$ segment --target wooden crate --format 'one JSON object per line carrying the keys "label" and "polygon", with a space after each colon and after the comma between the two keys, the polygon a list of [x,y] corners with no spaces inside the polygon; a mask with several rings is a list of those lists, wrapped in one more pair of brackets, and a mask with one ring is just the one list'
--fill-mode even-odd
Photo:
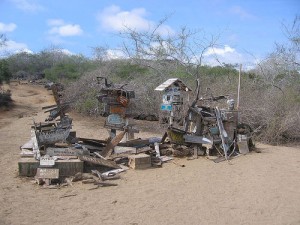
{"label": "wooden crate", "polygon": [[145,154],[141,153],[143,154],[133,155],[128,156],[129,161],[128,163],[130,168],[135,169],[146,169],[151,167],[151,159],[149,155]]}

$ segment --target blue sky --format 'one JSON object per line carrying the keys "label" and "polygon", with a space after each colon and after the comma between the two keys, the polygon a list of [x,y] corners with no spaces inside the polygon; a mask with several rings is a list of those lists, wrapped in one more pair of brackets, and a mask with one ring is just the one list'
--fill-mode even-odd
{"label": "blue sky", "polygon": [[0,0],[0,33],[5,33],[9,40],[5,48],[0,49],[0,54],[12,53],[24,50],[30,52],[38,52],[51,46],[56,46],[74,54],[82,54],[88,57],[92,56],[92,47],[101,46],[106,46],[112,49],[118,48],[121,42],[117,34],[125,24],[138,30],[144,30],[166,16],[169,16],[163,28],[173,32],[178,31],[181,27],[185,26],[191,29],[203,29],[206,33],[215,35],[220,33],[219,47],[215,50],[223,61],[231,63],[250,63],[256,59],[261,59],[273,50],[275,42],[282,42],[286,40],[282,30],[282,23],[290,24],[300,11],[300,0],[193,0],[186,1],[172,0],[88,0],[84,1],[75,0],[71,1],[57,0]]}

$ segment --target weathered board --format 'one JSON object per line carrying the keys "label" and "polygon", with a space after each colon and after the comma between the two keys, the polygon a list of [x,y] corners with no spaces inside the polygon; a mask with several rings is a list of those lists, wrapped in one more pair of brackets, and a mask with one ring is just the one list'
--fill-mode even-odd
{"label": "weathered board", "polygon": [[142,153],[143,154],[133,155],[128,156],[129,161],[128,164],[130,168],[135,169],[146,169],[151,167],[151,160],[150,155],[149,155]]}
{"label": "weathered board", "polygon": [[115,146],[114,148],[114,152],[115,154],[126,153],[131,153],[136,154],[137,148],[135,147],[131,147],[119,146]]}
{"label": "weathered board", "polygon": [[76,156],[81,155],[88,154],[88,151],[82,150],[84,149],[67,148],[58,148],[48,147],[46,150],[46,154],[50,156]]}
{"label": "weathered board", "polygon": [[51,167],[55,165],[55,161],[54,158],[53,158],[50,156],[42,156],[44,157],[40,157],[40,166],[45,167]]}
{"label": "weathered board", "polygon": [[[58,160],[55,162],[55,166],[52,168],[58,169],[61,171],[59,173],[60,177],[66,177],[73,176],[77,173],[79,172],[83,172],[83,162],[78,159],[70,159],[68,160]],[[38,168],[40,167],[39,162],[39,161],[33,158],[22,158],[18,161],[18,165],[19,175],[22,176],[33,177],[36,175],[37,169]]]}
{"label": "weathered board", "polygon": [[126,132],[127,131],[124,131],[114,137],[106,146],[104,150],[102,151],[101,155],[106,158],[107,157],[109,157],[111,155],[114,148],[123,138]]}
{"label": "weathered board", "polygon": [[58,179],[59,177],[59,169],[53,168],[37,168],[36,178],[47,179]]}
{"label": "weathered board", "polygon": [[120,167],[113,161],[107,160],[100,158],[96,158],[89,156],[79,156],[79,159],[83,161],[88,162],[99,165],[105,166],[107,167],[119,169]]}
{"label": "weathered board", "polygon": [[38,132],[36,134],[38,142],[40,145],[45,144],[53,144],[57,142],[65,141],[68,136],[70,132],[70,128],[66,128],[68,129],[60,129],[48,131],[44,131]]}
{"label": "weathered board", "polygon": [[125,120],[118,114],[112,114],[107,117],[107,122],[108,124],[117,125],[125,124]]}
{"label": "weathered board", "polygon": [[118,114],[124,116],[125,116],[126,108],[118,106],[111,106],[110,109],[110,113],[113,114]]}

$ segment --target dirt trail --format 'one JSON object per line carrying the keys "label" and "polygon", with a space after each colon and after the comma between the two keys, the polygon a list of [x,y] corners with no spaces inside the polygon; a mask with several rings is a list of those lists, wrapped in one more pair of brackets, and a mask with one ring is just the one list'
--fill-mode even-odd
{"label": "dirt trail", "polygon": [[[114,181],[119,186],[89,190],[93,185],[77,183],[72,187],[68,187],[57,190],[42,189],[33,183],[31,179],[17,177],[17,162],[19,158],[19,146],[26,142],[30,136],[30,128],[33,118],[37,121],[41,121],[46,117],[41,110],[42,106],[54,104],[51,93],[39,86],[10,84],[16,106],[12,111],[0,112],[0,206],[0,224],[86,224],[126,224],[130,225],[155,224],[261,224],[283,224],[300,224],[300,149],[296,147],[277,147],[259,144],[262,153],[254,153],[236,158],[229,163],[225,162],[216,164],[205,158],[189,161],[185,159],[176,159],[175,161],[186,166],[181,167],[173,163],[165,163],[162,168],[139,171],[130,170],[123,174],[121,180]],[[102,128],[102,119],[84,119],[77,115],[71,115],[74,119],[74,128],[77,132],[78,136],[98,138],[107,136],[106,130]],[[155,136],[159,134],[147,133],[141,133],[140,136]],[[69,197],[61,198],[64,194],[74,194]],[[156,126],[156,123],[142,123],[151,126]]]}

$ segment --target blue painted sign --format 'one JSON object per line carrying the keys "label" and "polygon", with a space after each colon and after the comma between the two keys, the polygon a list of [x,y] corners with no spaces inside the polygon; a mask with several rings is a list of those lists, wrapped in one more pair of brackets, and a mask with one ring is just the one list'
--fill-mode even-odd
{"label": "blue painted sign", "polygon": [[172,111],[172,105],[166,104],[162,104],[161,106],[161,110],[164,111]]}
{"label": "blue painted sign", "polygon": [[112,114],[108,116],[107,120],[108,124],[118,125],[125,124],[125,122],[123,118],[118,114]]}

